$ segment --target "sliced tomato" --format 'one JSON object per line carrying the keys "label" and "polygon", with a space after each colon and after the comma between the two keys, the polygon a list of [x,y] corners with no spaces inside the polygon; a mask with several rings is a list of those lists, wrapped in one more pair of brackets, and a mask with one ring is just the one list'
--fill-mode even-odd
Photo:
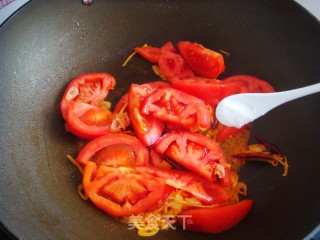
{"label": "sliced tomato", "polygon": [[164,82],[158,81],[152,83],[139,85],[135,84],[132,84],[129,91],[128,102],[128,111],[132,126],[137,136],[145,145],[149,146],[156,142],[162,134],[163,128],[163,122],[160,120],[148,115],[143,114],[140,110],[143,102],[148,96],[161,86],[167,86],[168,84]]}
{"label": "sliced tomato", "polygon": [[144,166],[148,165],[149,153],[148,149],[140,142],[140,140],[133,136],[122,133],[109,133],[104,135],[89,142],[80,152],[76,160],[78,163],[86,165],[91,161],[99,165],[114,166]]}
{"label": "sliced tomato", "polygon": [[143,46],[141,47],[137,47],[136,46],[135,51],[147,60],[152,63],[157,63],[159,58],[160,52],[160,48],[149,46]]}
{"label": "sliced tomato", "polygon": [[158,62],[159,68],[162,76],[164,76],[166,80],[171,81],[169,80],[173,77],[178,77],[183,78],[192,77],[195,75],[194,74],[188,66],[187,66],[185,61],[179,54],[168,51],[163,53],[159,56]]}
{"label": "sliced tomato", "polygon": [[248,75],[233,75],[235,76],[227,77],[220,82],[229,84],[232,83],[237,83],[243,86],[239,93],[266,93],[273,92],[275,91],[273,87],[267,82],[256,77]]}
{"label": "sliced tomato", "polygon": [[202,177],[194,173],[181,170],[167,169],[162,168],[142,167],[136,167],[137,171],[144,173],[151,174],[151,175],[163,178],[167,184],[177,189],[181,189],[191,194],[202,202],[202,203],[207,205],[225,203],[229,201],[230,197],[224,188],[218,184],[213,183]]}
{"label": "sliced tomato", "polygon": [[[225,178],[230,177],[226,172],[229,167],[226,163],[220,145],[212,139],[208,137],[198,134],[185,131],[177,133],[176,132],[168,133],[164,134],[156,144],[155,149],[161,154],[163,154],[172,159],[191,171],[196,173],[203,177],[212,182]],[[229,183],[229,181],[224,181]]]}
{"label": "sliced tomato", "polygon": [[162,44],[162,47],[160,49],[161,53],[171,52],[174,53],[178,53],[176,49],[171,41],[166,42],[163,46]]}
{"label": "sliced tomato", "polygon": [[225,70],[224,60],[222,55],[212,50],[208,49],[197,43],[192,43],[188,41],[180,41],[177,45],[179,52],[183,58],[186,62],[188,66],[197,76],[211,78],[217,78],[217,76]]}
{"label": "sliced tomato", "polygon": [[88,162],[84,169],[83,180],[83,186],[86,194],[89,198],[96,206],[112,216],[119,217],[129,216],[133,214],[139,214],[150,209],[154,209],[157,206],[163,204],[164,195],[167,194],[165,181],[161,178],[155,177],[148,174],[140,173],[131,168],[125,167],[113,168],[115,167],[109,167],[102,165],[98,166],[95,162]]}
{"label": "sliced tomato", "polygon": [[66,122],[66,128],[73,134],[81,138],[90,139],[97,137],[109,132],[113,116],[109,109],[105,109],[102,105],[102,103],[111,88],[112,90],[115,85],[115,79],[110,75],[106,73],[91,73],[79,76],[70,82],[63,96],[60,106],[63,118]]}
{"label": "sliced tomato", "polygon": [[236,94],[242,92],[243,87],[241,83],[235,82],[227,82],[225,83],[219,80],[199,77],[194,77],[190,78],[183,79],[179,78],[171,78],[172,87],[180,90],[190,94],[201,99],[207,103],[214,107],[224,98],[230,95]]}
{"label": "sliced tomato", "polygon": [[185,210],[180,213],[180,216],[188,216],[188,219],[178,217],[178,222],[186,229],[191,231],[211,233],[216,233],[224,231],[229,229],[235,226],[241,222],[248,214],[251,211],[253,202],[253,201],[248,199],[239,202],[235,204],[218,207],[212,208],[200,209],[200,208]]}
{"label": "sliced tomato", "polygon": [[165,121],[181,125],[187,127],[198,126],[202,128],[210,128],[211,118],[209,110],[205,103],[200,99],[188,94],[170,87],[163,87],[158,89],[147,98],[142,106],[141,110],[143,114],[151,115],[156,118]]}

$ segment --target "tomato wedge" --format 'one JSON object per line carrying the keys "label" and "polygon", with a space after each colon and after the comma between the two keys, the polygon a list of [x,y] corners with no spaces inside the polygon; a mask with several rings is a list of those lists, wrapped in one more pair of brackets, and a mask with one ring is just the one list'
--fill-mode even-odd
{"label": "tomato wedge", "polygon": [[144,100],[161,86],[167,86],[169,83],[158,81],[152,83],[139,85],[135,84],[132,84],[129,91],[128,102],[128,111],[132,126],[137,136],[146,146],[150,146],[158,140],[162,133],[163,129],[163,122],[160,120],[148,115],[143,114],[140,110]]}
{"label": "tomato wedge", "polygon": [[114,166],[144,166],[148,165],[149,153],[148,149],[140,142],[140,140],[133,136],[122,133],[109,133],[104,135],[89,142],[80,152],[76,160],[79,163],[85,165],[92,161],[99,165]]}
{"label": "tomato wedge", "polygon": [[186,228],[187,230],[199,232],[216,233],[224,231],[229,229],[233,227],[242,221],[248,214],[251,211],[253,202],[252,200],[247,199],[239,202],[235,204],[218,207],[212,208],[200,209],[200,208],[185,210],[181,212],[180,216],[190,216],[189,221],[183,218],[178,218],[178,222]]}
{"label": "tomato wedge", "polygon": [[136,167],[137,171],[144,173],[151,174],[151,175],[163,178],[167,184],[177,189],[181,189],[191,194],[198,199],[204,204],[208,205],[213,204],[226,203],[230,199],[229,195],[223,187],[218,184],[213,183],[202,177],[194,173],[181,170],[168,169],[152,167]]}
{"label": "tomato wedge", "polygon": [[163,200],[163,196],[167,194],[166,189],[166,185],[163,179],[146,174],[140,173],[131,168],[125,167],[114,168],[102,165],[98,166],[95,162],[88,162],[84,169],[83,182],[83,186],[86,194],[93,203],[99,208],[103,210],[111,216],[120,217],[128,216],[146,211],[160,205]]}
{"label": "tomato wedge", "polygon": [[180,90],[190,94],[201,99],[210,105],[214,108],[222,99],[228,96],[242,92],[243,92],[243,85],[238,82],[224,82],[220,80],[198,77],[194,77],[188,78],[183,79],[179,78],[171,78],[172,87]]}
{"label": "tomato wedge", "polygon": [[91,73],[79,76],[70,82],[63,96],[60,106],[61,112],[63,117],[66,122],[66,129],[78,137],[86,139],[92,139],[109,132],[113,116],[109,109],[103,108],[102,103],[107,95],[109,90],[115,86],[115,79],[110,75],[106,73]]}
{"label": "tomato wedge", "polygon": [[222,55],[212,50],[208,49],[197,43],[192,43],[188,41],[180,41],[177,45],[179,52],[183,58],[186,62],[188,66],[197,76],[211,78],[217,78],[217,76],[225,70],[224,60]]}
{"label": "tomato wedge", "polygon": [[[227,165],[221,149],[220,145],[210,138],[197,133],[193,133],[186,131],[177,133],[175,132],[164,134],[155,145],[155,150],[164,155],[174,160],[189,170],[198,174],[203,177],[212,182],[225,178],[229,178],[230,176],[228,172],[229,167]],[[224,181],[229,183],[229,181]]]}
{"label": "tomato wedge", "polygon": [[143,46],[141,47],[136,47],[134,50],[144,58],[150,62],[153,63],[157,63],[159,58],[160,52],[160,48],[149,46]]}
{"label": "tomato wedge", "polygon": [[159,56],[158,63],[161,74],[165,77],[165,79],[169,81],[173,77],[179,77],[183,78],[192,77],[194,76],[194,74],[190,68],[187,65],[185,61],[179,54],[171,52],[167,52],[163,53]]}
{"label": "tomato wedge", "polygon": [[151,115],[156,118],[165,121],[181,125],[185,127],[191,127],[198,126],[202,128],[210,128],[211,118],[209,110],[205,103],[200,99],[188,94],[170,87],[163,87],[158,89],[147,98],[141,108],[142,113]]}
{"label": "tomato wedge", "polygon": [[268,93],[273,92],[275,91],[273,87],[267,82],[256,77],[248,75],[235,75],[226,78],[221,81],[221,82],[225,84],[236,83],[242,85],[242,90],[238,93]]}

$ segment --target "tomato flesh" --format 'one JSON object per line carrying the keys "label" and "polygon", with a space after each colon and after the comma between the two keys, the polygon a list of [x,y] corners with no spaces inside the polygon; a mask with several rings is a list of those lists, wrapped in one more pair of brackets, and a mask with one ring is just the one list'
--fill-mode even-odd
{"label": "tomato flesh", "polygon": [[252,200],[247,199],[231,205],[222,206],[209,209],[194,209],[186,210],[182,211],[181,216],[190,216],[190,221],[186,221],[182,218],[178,218],[178,222],[186,228],[187,230],[199,232],[214,233],[222,232],[231,228],[235,226],[241,222],[248,214],[251,210],[253,202]]}

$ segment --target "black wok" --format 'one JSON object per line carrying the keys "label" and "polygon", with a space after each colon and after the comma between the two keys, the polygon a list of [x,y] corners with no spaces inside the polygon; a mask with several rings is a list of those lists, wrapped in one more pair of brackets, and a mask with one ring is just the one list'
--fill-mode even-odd
{"label": "black wok", "polygon": [[[69,80],[82,73],[104,71],[111,73],[117,80],[117,88],[109,97],[115,101],[126,91],[132,82],[140,83],[156,79],[147,62],[136,56],[125,68],[120,66],[134,47],[146,43],[159,46],[167,41],[188,40],[198,42],[209,48],[231,52],[230,56],[225,58],[226,71],[221,77],[237,74],[255,75],[270,82],[279,91],[301,87],[318,82],[320,74],[320,23],[293,1],[144,1],[97,1],[90,7],[83,6],[79,0],[34,0],[25,6],[0,28],[0,114],[1,140],[0,171],[0,214],[3,227],[11,232],[17,239],[136,239],[136,231],[132,230],[98,210],[89,202],[81,201],[76,188],[81,179],[77,169],[66,160],[66,154],[77,155],[77,139],[66,132],[59,109],[59,102]],[[249,163],[240,171],[241,177],[248,185],[250,198],[255,201],[253,210],[246,219],[233,229],[216,235],[188,232],[181,229],[160,232],[154,239],[302,239],[320,223],[319,159],[320,131],[319,123],[320,117],[320,96],[315,94],[280,107],[255,122],[252,135],[257,135],[277,144],[288,157],[290,166],[288,177],[281,177],[282,169],[265,164]]]}

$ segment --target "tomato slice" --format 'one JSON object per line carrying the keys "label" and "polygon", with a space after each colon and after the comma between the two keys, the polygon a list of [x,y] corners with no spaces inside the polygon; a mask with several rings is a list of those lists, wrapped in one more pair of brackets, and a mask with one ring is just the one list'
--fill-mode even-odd
{"label": "tomato slice", "polygon": [[162,44],[162,47],[160,49],[161,53],[171,52],[172,53],[178,53],[176,49],[171,41],[166,42],[163,46]]}
{"label": "tomato slice", "polygon": [[231,177],[226,173],[229,168],[227,165],[221,149],[220,145],[210,138],[202,135],[185,131],[177,133],[176,132],[168,133],[164,134],[156,144],[155,147],[156,151],[169,157],[177,162],[189,170],[194,172],[214,183],[217,179]]}
{"label": "tomato slice", "polygon": [[201,99],[213,107],[214,107],[224,98],[230,95],[236,94],[242,92],[243,87],[241,83],[235,82],[227,82],[225,83],[219,80],[199,77],[194,77],[190,78],[183,79],[179,78],[171,78],[172,87],[180,90],[190,94]]}
{"label": "tomato slice", "polygon": [[142,106],[141,111],[145,114],[150,114],[154,117],[161,120],[166,121],[177,124],[180,124],[185,127],[189,127],[198,126],[202,128],[210,128],[211,118],[209,110],[205,103],[200,99],[188,94],[170,87],[164,87],[158,89],[147,98]]}
{"label": "tomato slice", "polygon": [[183,216],[190,216],[188,221],[183,218],[178,218],[178,222],[186,228],[187,230],[199,232],[214,233],[222,232],[231,228],[240,223],[248,214],[251,211],[253,202],[252,200],[246,199],[235,204],[218,207],[202,209],[199,208],[186,210],[182,211],[180,215]]}
{"label": "tomato slice", "polygon": [[102,165],[98,166],[95,162],[88,162],[84,169],[83,182],[83,186],[86,194],[89,198],[96,206],[112,216],[118,217],[122,217],[140,213],[146,211],[162,204],[163,202],[163,197],[166,193],[166,185],[163,179],[146,174],[140,173],[131,168],[125,167],[113,168],[115,167],[109,167]]}
{"label": "tomato slice", "polygon": [[177,45],[179,52],[189,67],[197,76],[211,78],[217,78],[218,75],[225,70],[224,60],[222,55],[212,50],[208,49],[197,43],[192,43],[188,41],[180,41]]}
{"label": "tomato slice", "polygon": [[192,77],[194,76],[194,74],[188,66],[187,66],[185,61],[179,54],[168,51],[168,52],[163,53],[159,56],[158,63],[161,74],[165,77],[165,79],[169,81],[173,77],[179,77],[183,78]]}
{"label": "tomato slice", "polygon": [[221,82],[226,84],[235,83],[242,85],[242,88],[240,92],[237,93],[268,93],[273,92],[275,91],[273,87],[267,82],[256,77],[248,75],[233,75],[235,76],[228,77],[222,80]]}
{"label": "tomato slice", "polygon": [[159,58],[160,52],[160,48],[149,46],[143,46],[141,47],[136,47],[134,50],[144,58],[150,62],[155,63],[157,63]]}
{"label": "tomato slice", "polygon": [[143,102],[148,96],[161,86],[167,86],[168,84],[164,82],[158,81],[152,83],[139,85],[135,84],[132,84],[129,91],[128,102],[128,111],[132,126],[137,136],[145,145],[149,146],[156,142],[162,134],[163,128],[163,122],[160,120],[148,115],[143,114],[140,110]]}
{"label": "tomato slice", "polygon": [[92,73],[79,76],[70,82],[63,96],[60,106],[61,112],[63,117],[66,122],[66,128],[73,134],[81,138],[90,139],[97,137],[109,132],[112,120],[112,114],[109,110],[102,107],[102,102],[105,98],[110,90],[115,86],[115,79],[110,75],[106,73]]}
{"label": "tomato slice", "polygon": [[168,169],[152,167],[137,167],[136,170],[140,172],[150,174],[154,176],[163,178],[167,184],[177,189],[181,189],[191,194],[198,199],[205,205],[225,203],[229,201],[230,197],[224,188],[218,184],[213,183],[202,177],[196,174],[182,170]]}
{"label": "tomato slice", "polygon": [[148,149],[140,142],[140,140],[133,136],[122,133],[109,133],[104,135],[89,142],[80,152],[77,158],[77,162],[85,165],[92,161],[99,165],[114,166],[144,166],[148,165],[149,153]]}

